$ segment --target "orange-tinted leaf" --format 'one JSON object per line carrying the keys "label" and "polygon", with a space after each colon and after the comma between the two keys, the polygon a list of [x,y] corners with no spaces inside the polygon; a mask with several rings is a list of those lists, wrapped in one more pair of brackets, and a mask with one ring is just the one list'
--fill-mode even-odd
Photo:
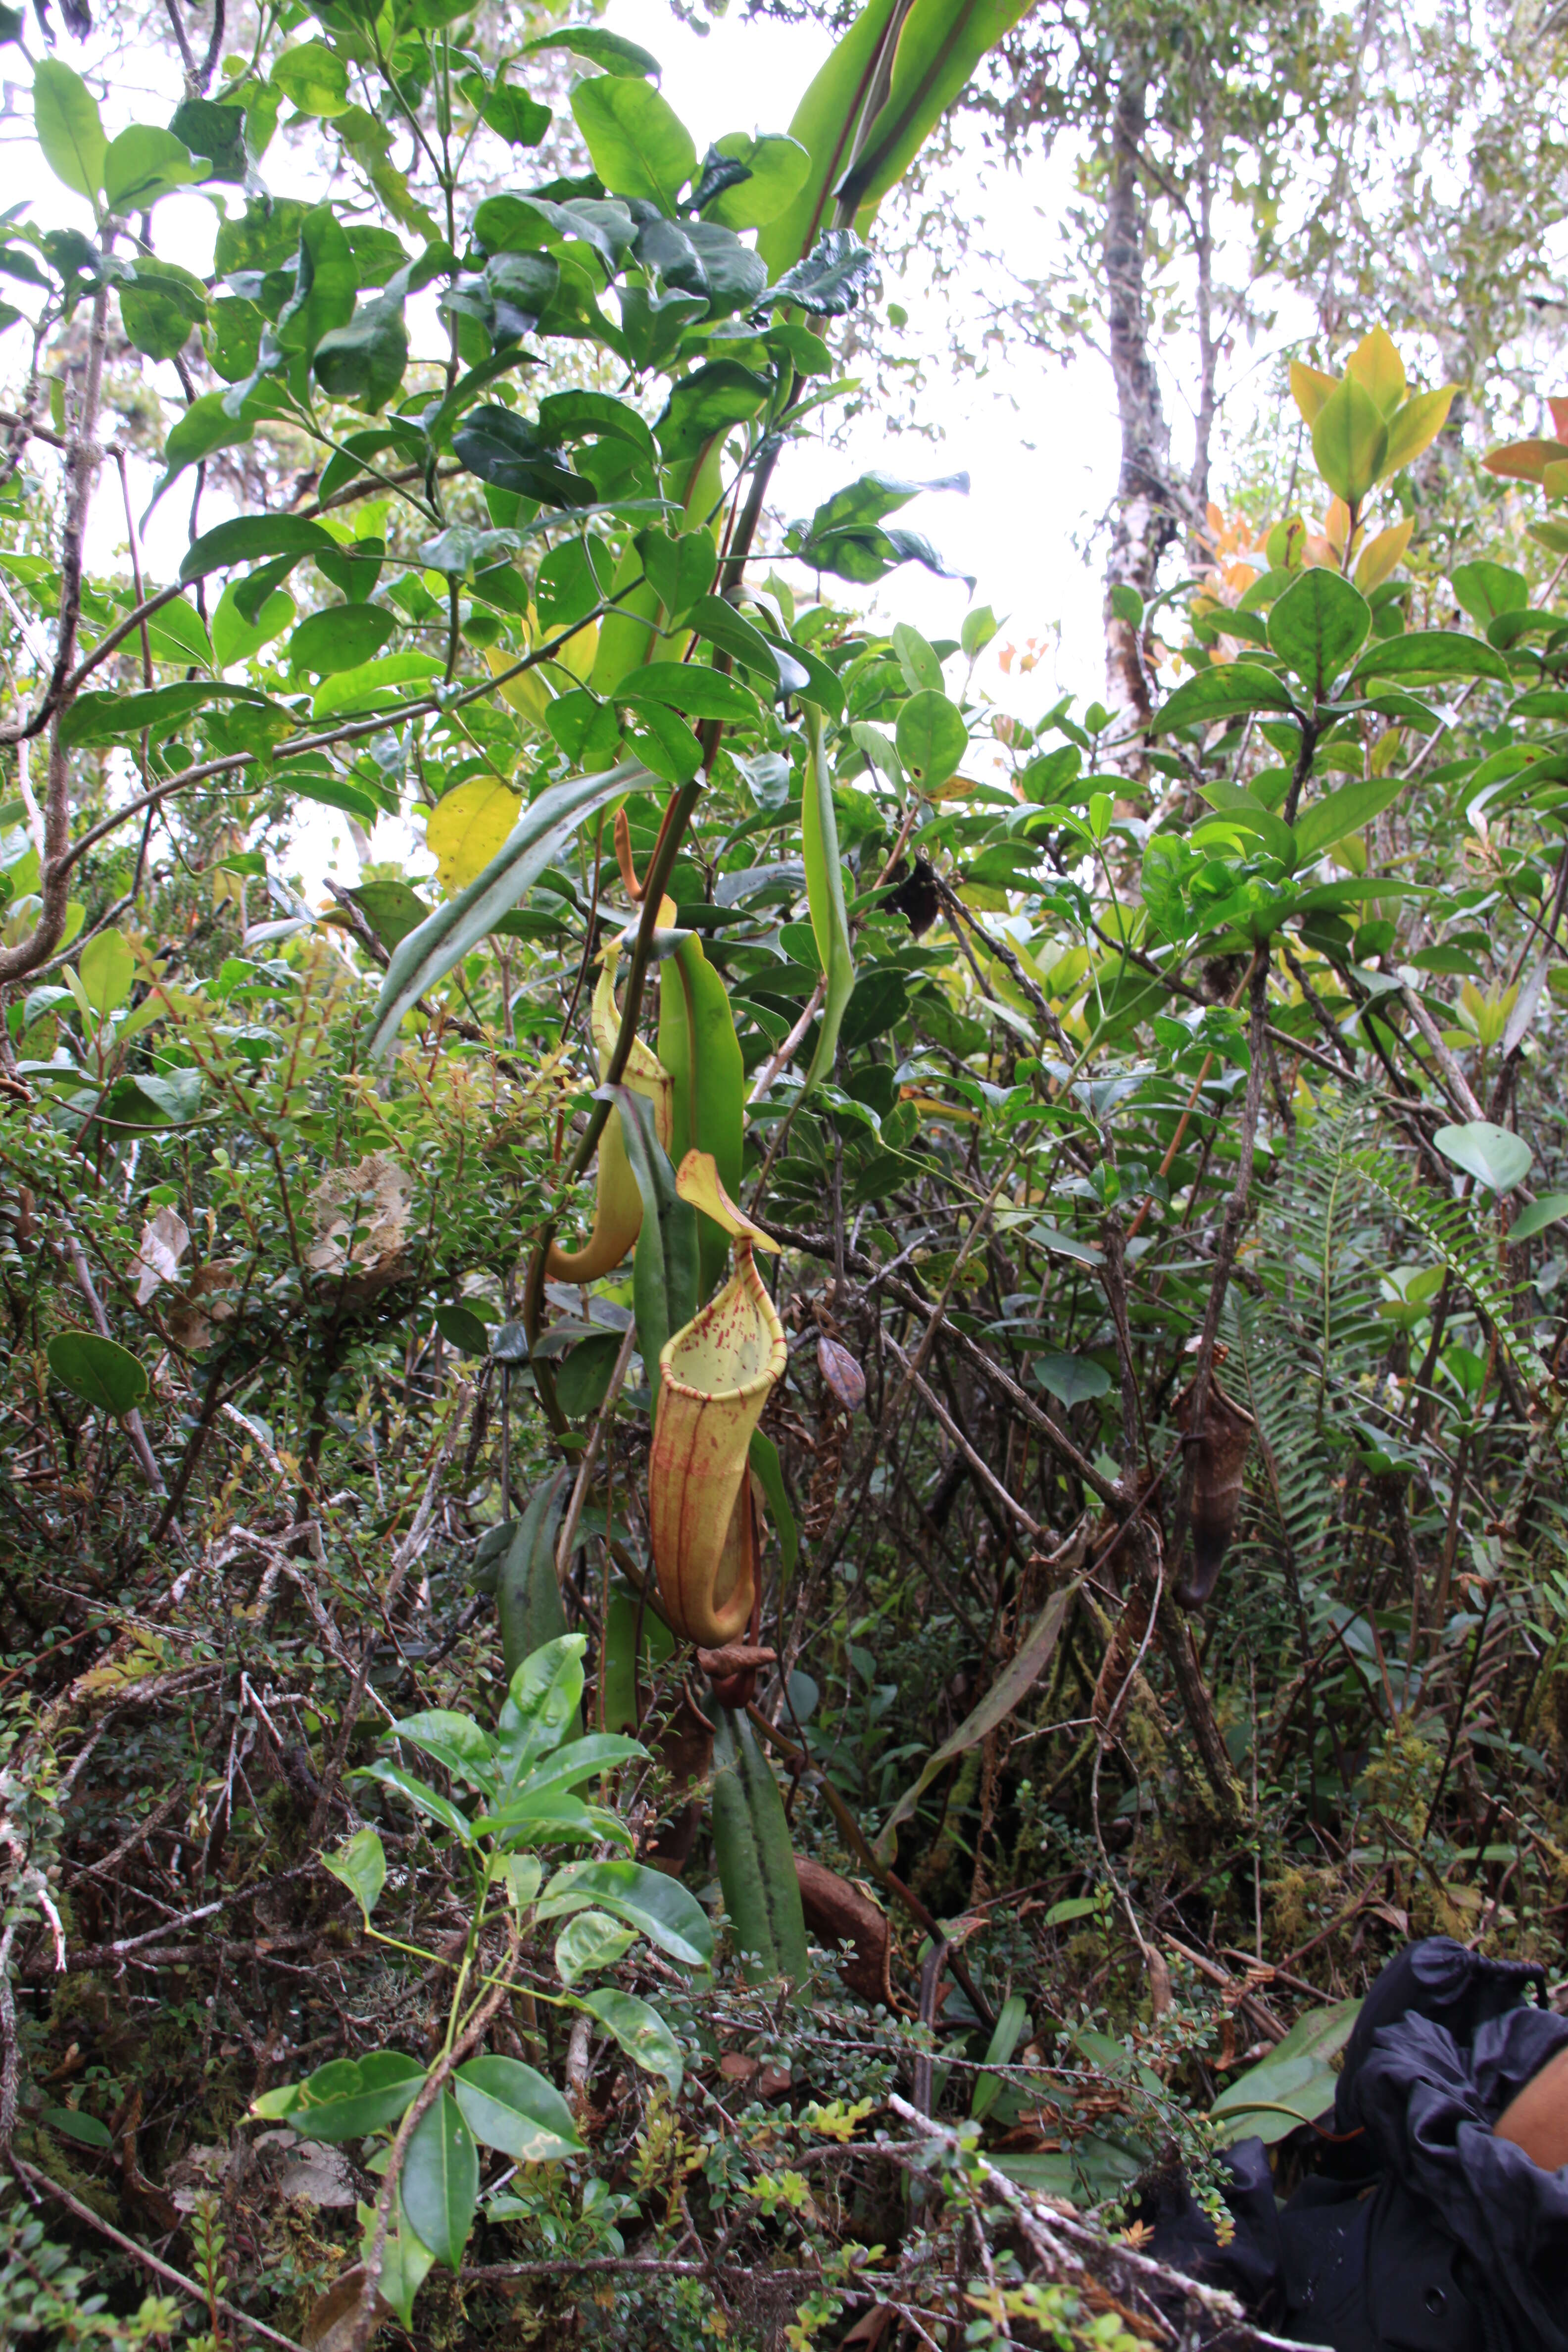
{"label": "orange-tinted leaf", "polygon": [[1547,403],[1559,438],[1568,439],[1568,397],[1550,397]]}
{"label": "orange-tinted leaf", "polygon": [[1547,465],[1568,460],[1568,442],[1536,438],[1502,446],[1487,453],[1481,462],[1486,468],[1500,478],[1542,483]]}
{"label": "orange-tinted leaf", "polygon": [[1363,593],[1368,593],[1388,578],[1405,556],[1413,535],[1415,517],[1407,517],[1399,523],[1382,532],[1363,548],[1355,571],[1356,584]]}
{"label": "orange-tinted leaf", "polygon": [[1295,361],[1290,363],[1289,375],[1290,388],[1301,415],[1310,426],[1338,386],[1338,379],[1302,362]]}

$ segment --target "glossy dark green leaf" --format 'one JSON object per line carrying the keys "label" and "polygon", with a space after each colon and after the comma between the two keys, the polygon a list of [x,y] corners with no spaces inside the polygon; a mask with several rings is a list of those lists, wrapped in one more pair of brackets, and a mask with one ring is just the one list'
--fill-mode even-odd
{"label": "glossy dark green leaf", "polygon": [[837,317],[855,310],[865,297],[877,268],[875,257],[852,230],[835,229],[825,232],[810,255],[784,273],[765,297],[769,308],[800,309],[813,316]]}
{"label": "glossy dark green leaf", "polygon": [[195,541],[181,562],[180,579],[184,584],[220,569],[285,554],[295,560],[321,550],[332,551],[337,544],[321,525],[307,519],[285,514],[239,516],[216,527]]}
{"label": "glossy dark green leaf", "polygon": [[474,2137],[453,2094],[445,2091],[421,2118],[409,2141],[398,2185],[403,2211],[412,2230],[437,2262],[454,2272],[458,2270],[478,2200],[479,2160]]}
{"label": "glossy dark green leaf", "polygon": [[566,2101],[543,2076],[523,2063],[499,2054],[469,2060],[456,2072],[453,2094],[475,2139],[521,2163],[548,2162],[582,2151],[584,2147]]}
{"label": "glossy dark green leaf", "polygon": [[1268,644],[1315,700],[1329,698],[1335,681],[1349,668],[1367,639],[1373,623],[1370,604],[1350,583],[1324,565],[1304,571],[1274,603],[1268,623]]}
{"label": "glossy dark green leaf", "polygon": [[676,383],[655,428],[662,450],[668,461],[695,457],[714,436],[754,415],[773,389],[768,380],[734,360],[718,360],[707,363]]}
{"label": "glossy dark green leaf", "polygon": [[1178,729],[1261,711],[1289,712],[1294,706],[1286,681],[1276,672],[1257,662],[1237,659],[1200,671],[1175,689],[1156,712],[1151,732],[1157,734],[1172,732]]}
{"label": "glossy dark green leaf", "polygon": [[1449,630],[1415,631],[1374,644],[1358,664],[1352,683],[1359,690],[1367,679],[1442,682],[1474,677],[1510,682],[1512,675],[1503,656],[1482,639]]}
{"label": "glossy dark green leaf", "polygon": [[633,1862],[611,1861],[570,1864],[555,1873],[544,1889],[536,1915],[542,1920],[562,1916],[583,1907],[595,1906],[626,1921],[680,1965],[695,1968],[709,1966],[713,1953],[713,1929],[706,1913],[689,1890],[678,1881]]}
{"label": "glossy dark green leaf", "polygon": [[331,398],[348,401],[370,415],[379,413],[398,389],[408,362],[409,345],[402,296],[388,293],[359,307],[346,323],[325,331],[315,344],[311,366],[319,383]]}

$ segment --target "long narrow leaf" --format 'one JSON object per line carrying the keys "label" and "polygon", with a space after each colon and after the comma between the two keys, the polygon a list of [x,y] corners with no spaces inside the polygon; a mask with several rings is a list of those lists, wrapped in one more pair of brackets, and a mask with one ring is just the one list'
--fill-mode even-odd
{"label": "long narrow leaf", "polygon": [[839,1029],[856,982],[845,902],[832,787],[823,751],[821,716],[811,705],[802,706],[809,745],[803,799],[803,851],[811,922],[826,982],[826,991],[818,1045],[805,1083],[802,1097],[833,1068]]}
{"label": "long narrow leaf", "polygon": [[654,1129],[652,1106],[624,1087],[611,1090],[621,1110],[627,1158],[643,1196],[644,1216],[634,1255],[634,1303],[639,1347],[655,1406],[659,1388],[658,1355],[671,1335],[689,1322],[697,1308],[699,1244],[696,1211],[677,1194],[673,1167]]}
{"label": "long narrow leaf", "polygon": [[848,162],[855,129],[868,102],[885,37],[900,8],[900,0],[869,0],[806,90],[789,126],[790,136],[806,148],[812,162],[805,182],[790,205],[758,235],[757,249],[768,265],[771,282],[810,253],[832,210],[833,192]]}
{"label": "long narrow leaf", "polygon": [[1043,1673],[1055,1649],[1079,1587],[1075,1580],[1052,1594],[1021,1647],[976,1708],[929,1758],[919,1777],[895,1805],[876,1842],[875,1853],[884,1864],[890,1864],[897,1853],[897,1829],[913,1816],[922,1794],[946,1764],[977,1744],[1019,1706]]}
{"label": "long narrow leaf", "polygon": [[581,822],[628,790],[656,782],[639,763],[628,761],[604,773],[570,779],[547,790],[528,806],[507,843],[476,879],[405,937],[392,956],[380,994],[368,1049],[372,1058],[382,1058],[390,1049],[405,1013],[492,930],[559,855]]}
{"label": "long narrow leaf", "polygon": [[983,58],[1010,31],[1026,11],[1030,0],[916,0],[900,34],[888,100],[871,124],[859,156],[837,192],[841,201],[854,203],[857,226],[864,236],[883,196],[900,181],[945,112],[959,98]]}

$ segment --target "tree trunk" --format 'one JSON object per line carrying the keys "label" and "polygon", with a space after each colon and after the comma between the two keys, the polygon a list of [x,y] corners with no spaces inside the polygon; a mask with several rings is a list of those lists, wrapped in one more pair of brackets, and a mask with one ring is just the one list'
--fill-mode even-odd
{"label": "tree trunk", "polygon": [[1114,612],[1114,590],[1129,586],[1146,603],[1152,595],[1160,558],[1178,529],[1177,505],[1170,482],[1170,436],[1150,344],[1145,308],[1146,213],[1140,163],[1145,121],[1146,77],[1141,63],[1125,68],[1117,95],[1112,124],[1112,180],[1104,239],[1111,363],[1118,401],[1121,449],[1116,514],[1106,570],[1107,700],[1133,728],[1146,725],[1152,715],[1140,625]]}

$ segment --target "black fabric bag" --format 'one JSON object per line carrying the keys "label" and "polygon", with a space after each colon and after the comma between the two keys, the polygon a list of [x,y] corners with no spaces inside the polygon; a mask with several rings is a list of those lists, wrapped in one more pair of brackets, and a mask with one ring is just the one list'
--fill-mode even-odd
{"label": "black fabric bag", "polygon": [[1154,2194],[1147,2209],[1156,2256],[1237,2293],[1259,2324],[1337,2352],[1568,2352],[1568,2168],[1548,2174],[1491,2130],[1499,2114],[1568,2040],[1568,2021],[1538,2006],[1545,1972],[1532,1964],[1489,1962],[1444,1937],[1410,1947],[1384,1969],[1369,1993],[1344,2055],[1330,2139],[1322,2142],[1319,2167],[1282,2210],[1274,2206],[1263,2144],[1247,2140],[1232,2151],[1234,2240],[1224,2249],[1184,2185]]}

